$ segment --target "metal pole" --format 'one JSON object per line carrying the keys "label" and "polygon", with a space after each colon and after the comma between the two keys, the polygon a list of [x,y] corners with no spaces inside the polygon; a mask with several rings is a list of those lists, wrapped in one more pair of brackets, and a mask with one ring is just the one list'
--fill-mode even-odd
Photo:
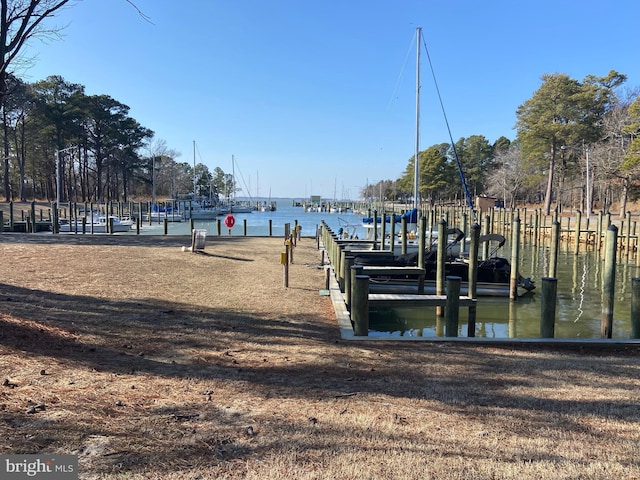
{"label": "metal pole", "polygon": [[416,46],[417,50],[416,55],[416,124],[415,140],[414,173],[414,196],[413,207],[418,208],[419,182],[419,128],[420,98],[420,45],[422,28],[418,27],[416,31]]}

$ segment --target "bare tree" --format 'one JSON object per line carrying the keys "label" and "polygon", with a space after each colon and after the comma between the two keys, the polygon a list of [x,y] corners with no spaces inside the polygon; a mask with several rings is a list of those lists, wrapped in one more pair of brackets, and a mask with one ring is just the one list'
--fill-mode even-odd
{"label": "bare tree", "polygon": [[56,12],[66,5],[71,0],[0,0],[0,77],[1,83],[0,95],[6,95],[5,76],[10,70],[10,66],[17,59],[26,43],[34,37],[45,37],[58,34],[60,28],[45,29],[45,21],[55,16]]}
{"label": "bare tree", "polygon": [[[27,42],[33,37],[55,35],[58,29],[45,29],[45,21],[53,16],[59,10],[71,0],[0,0],[0,107],[4,113],[5,96],[9,93],[7,87],[7,76],[10,71],[11,64],[15,62]],[[6,201],[10,201],[9,168],[9,142],[6,134],[3,145],[4,181],[4,189]]]}
{"label": "bare tree", "polygon": [[520,144],[514,143],[507,148],[497,150],[495,154],[493,163],[495,167],[488,179],[487,193],[494,196],[502,199],[505,207],[514,208],[516,198],[519,197],[525,187],[525,182],[534,177],[537,168],[523,159]]}

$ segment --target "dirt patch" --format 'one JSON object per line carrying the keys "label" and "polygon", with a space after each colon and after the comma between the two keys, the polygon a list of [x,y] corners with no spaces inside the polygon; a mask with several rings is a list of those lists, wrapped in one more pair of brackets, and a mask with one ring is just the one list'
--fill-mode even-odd
{"label": "dirt patch", "polygon": [[330,300],[317,292],[324,287],[324,273],[318,266],[321,256],[313,239],[304,238],[295,249],[289,288],[284,288],[279,261],[284,242],[278,238],[210,237],[204,255],[181,252],[188,237],[163,237],[0,234],[0,453],[69,453],[79,455],[80,478],[208,479],[213,478],[432,478],[436,479],[511,478],[640,478],[637,456],[640,361],[635,350],[597,351],[388,342],[348,342],[341,340]]}

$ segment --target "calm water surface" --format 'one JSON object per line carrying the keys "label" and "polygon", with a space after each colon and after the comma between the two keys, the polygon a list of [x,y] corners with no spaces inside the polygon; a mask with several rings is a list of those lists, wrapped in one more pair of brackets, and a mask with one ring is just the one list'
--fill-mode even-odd
{"label": "calm water surface", "polygon": [[[558,296],[556,310],[555,338],[600,338],[600,326],[602,314],[602,302],[601,298],[602,284],[603,259],[597,252],[591,251],[574,254],[573,245],[562,244],[558,256],[557,279]],[[478,297],[476,324],[476,336],[488,338],[538,338],[540,329],[541,303],[540,299],[541,279],[547,276],[549,265],[549,248],[527,246],[522,253],[520,271],[525,276],[529,276],[536,282],[537,290],[512,302],[508,298]],[[419,336],[444,336],[443,326],[436,319],[434,309],[380,309],[372,313],[370,335]],[[634,257],[628,260],[622,257],[617,264],[616,275],[613,333],[613,338],[629,338],[630,328],[630,303],[631,278],[637,276]],[[461,308],[459,336],[467,336],[467,308]],[[509,258],[511,250],[509,245],[505,245],[501,255]]]}

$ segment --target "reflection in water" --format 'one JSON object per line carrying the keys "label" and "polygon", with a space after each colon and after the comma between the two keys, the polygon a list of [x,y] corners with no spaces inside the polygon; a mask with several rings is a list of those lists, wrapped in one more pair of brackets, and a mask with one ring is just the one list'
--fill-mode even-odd
{"label": "reflection in water", "polygon": [[[583,271],[579,288],[578,293],[579,302],[577,308],[578,314],[574,322],[578,322],[580,318],[584,312],[583,308],[585,287],[586,283],[587,265],[586,263],[583,263]],[[574,263],[577,267],[578,259],[577,255]],[[577,271],[574,270],[575,273],[574,278],[575,280],[577,277]]]}
{"label": "reflection in water", "polygon": [[[602,274],[602,256],[592,249],[575,254],[573,249],[561,248],[558,254],[557,276],[558,282],[555,334],[557,338],[600,338]],[[549,248],[545,246],[535,247],[528,245],[521,254],[521,274],[532,277],[538,288],[533,293],[510,303],[508,298],[479,297],[477,307],[476,336],[488,338],[539,338],[541,304],[540,299],[541,278],[547,276],[549,261]],[[395,335],[443,336],[445,330],[437,323],[434,308],[398,308],[371,312],[370,327],[374,336],[378,332],[391,332]],[[625,264],[616,269],[616,294],[614,308],[613,338],[630,338],[630,289],[627,285],[636,269]],[[466,308],[461,308],[459,336],[466,336],[468,315]]]}

